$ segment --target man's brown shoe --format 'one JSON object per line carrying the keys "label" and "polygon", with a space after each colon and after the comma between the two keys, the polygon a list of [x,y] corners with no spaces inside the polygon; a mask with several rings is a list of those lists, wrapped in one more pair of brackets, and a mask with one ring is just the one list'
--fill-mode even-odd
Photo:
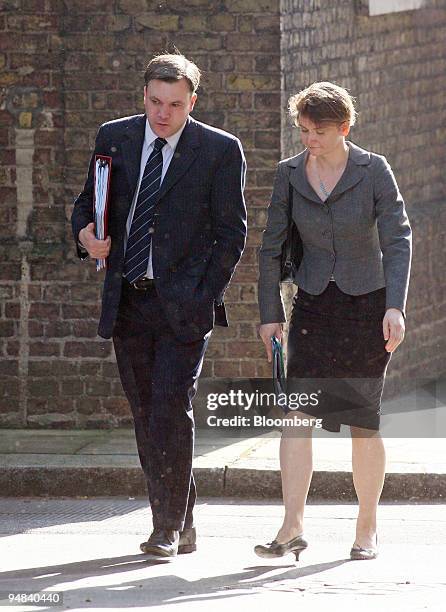
{"label": "man's brown shoe", "polygon": [[179,543],[178,548],[178,554],[184,554],[193,552],[197,550],[196,541],[196,531],[195,526],[191,528],[184,528],[180,533]]}
{"label": "man's brown shoe", "polygon": [[178,554],[179,540],[180,540],[179,531],[175,530],[161,529],[155,529],[152,533],[147,541],[140,544],[140,550],[144,553],[162,557],[174,557]]}

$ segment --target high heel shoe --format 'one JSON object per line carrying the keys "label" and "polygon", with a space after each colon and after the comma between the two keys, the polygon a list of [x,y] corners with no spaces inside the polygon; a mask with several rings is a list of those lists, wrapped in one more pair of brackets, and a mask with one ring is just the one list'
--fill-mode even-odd
{"label": "high heel shoe", "polygon": [[278,558],[290,553],[294,554],[297,562],[299,560],[299,556],[301,551],[307,548],[308,544],[306,540],[305,541],[301,535],[285,543],[279,544],[276,539],[265,545],[255,545],[254,551],[259,557],[266,558]]}
{"label": "high heel shoe", "polygon": [[366,549],[358,546],[354,546],[351,548],[350,555],[351,560],[369,560],[376,559],[378,555],[378,537],[376,533],[376,543],[375,547]]}

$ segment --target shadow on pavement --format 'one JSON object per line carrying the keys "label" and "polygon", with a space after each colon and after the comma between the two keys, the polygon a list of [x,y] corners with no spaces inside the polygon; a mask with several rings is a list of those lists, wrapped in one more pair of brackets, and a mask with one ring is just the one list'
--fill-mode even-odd
{"label": "shadow on pavement", "polygon": [[[121,609],[145,605],[150,606],[212,600],[253,594],[266,587],[271,587],[274,583],[289,579],[297,579],[317,574],[350,562],[348,558],[325,563],[315,564],[300,568],[294,565],[266,565],[246,567],[244,571],[232,574],[216,575],[191,581],[174,574],[116,583],[116,578],[110,585],[63,590],[64,605],[89,608],[93,603],[95,607]],[[140,569],[144,567],[150,568],[167,562],[141,555],[128,555],[120,557],[111,557],[65,564],[0,572],[0,584],[3,591],[7,582],[7,589],[28,590],[31,582],[33,592],[48,589],[57,590],[57,585],[84,578],[101,577]],[[280,574],[275,573],[274,577],[262,577],[263,573],[283,569]],[[51,606],[41,610],[49,612],[55,609]]]}

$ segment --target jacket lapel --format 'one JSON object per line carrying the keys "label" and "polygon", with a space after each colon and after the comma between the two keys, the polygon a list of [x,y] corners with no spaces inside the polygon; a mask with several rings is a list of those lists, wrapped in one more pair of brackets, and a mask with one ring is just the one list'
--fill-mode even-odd
{"label": "jacket lapel", "polygon": [[290,168],[289,180],[295,189],[306,198],[319,204],[322,204],[322,201],[310,184],[307,178],[305,168],[307,158],[309,153],[306,150],[296,156],[288,160],[287,164]]}
{"label": "jacket lapel", "polygon": [[350,189],[360,182],[365,175],[363,166],[370,164],[370,155],[366,151],[355,145],[351,142],[347,141],[349,148],[349,156],[346,167],[338,182],[328,198],[330,200],[337,199],[341,194]]}
{"label": "jacket lapel", "polygon": [[190,117],[189,117],[176,147],[174,155],[171,161],[165,176],[161,185],[158,201],[170,190],[187,171],[190,166],[197,156],[198,152],[197,150],[200,145],[198,131],[198,124]]}
{"label": "jacket lapel", "polygon": [[140,168],[141,154],[145,133],[145,127],[146,115],[138,115],[127,127],[125,137],[121,145],[124,163],[130,187],[133,193],[137,185],[139,176]]}

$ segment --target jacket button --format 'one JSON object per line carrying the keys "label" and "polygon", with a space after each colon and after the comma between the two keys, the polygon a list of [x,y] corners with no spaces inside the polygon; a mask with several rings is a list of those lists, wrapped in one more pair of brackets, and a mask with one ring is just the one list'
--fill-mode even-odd
{"label": "jacket button", "polygon": [[149,235],[150,234],[153,234],[155,231],[154,227],[150,227],[148,230]]}
{"label": "jacket button", "polygon": [[322,232],[323,236],[327,237],[331,237],[332,234],[330,230],[325,230]]}

